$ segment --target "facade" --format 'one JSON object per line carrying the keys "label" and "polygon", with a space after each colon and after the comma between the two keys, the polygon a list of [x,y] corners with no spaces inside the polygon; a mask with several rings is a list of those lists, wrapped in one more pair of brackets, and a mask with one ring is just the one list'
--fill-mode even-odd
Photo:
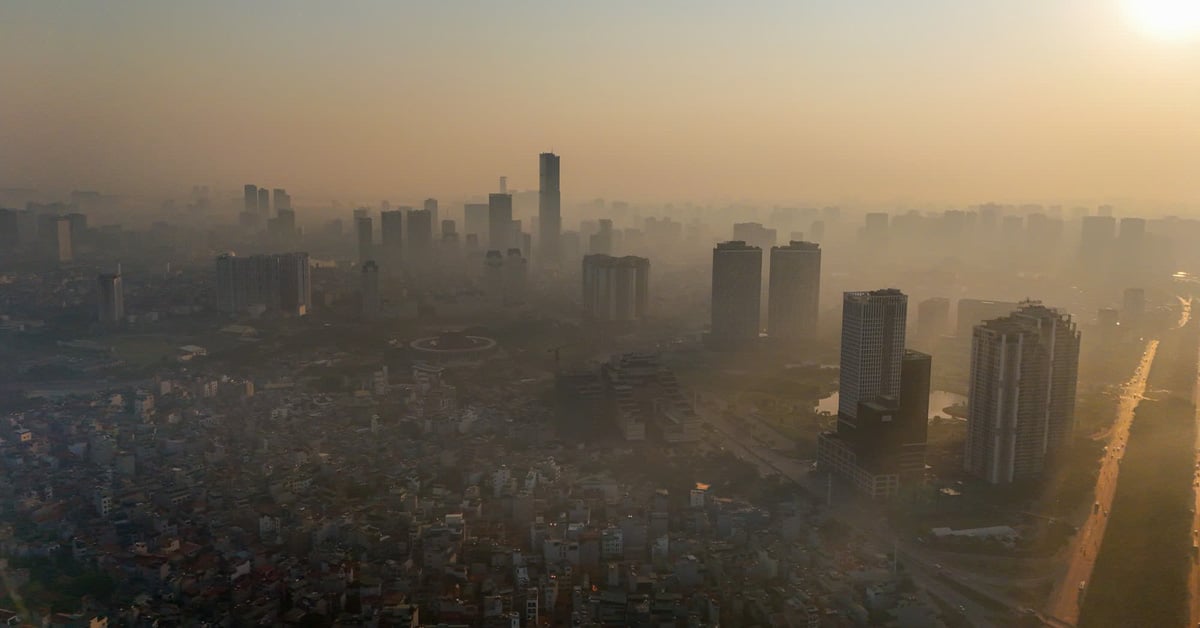
{"label": "facade", "polygon": [[244,187],[244,212],[257,214],[259,210],[258,200],[259,198],[257,185],[247,184]]}
{"label": "facade", "polygon": [[123,286],[121,275],[119,271],[113,274],[100,274],[97,281],[98,285],[98,320],[104,324],[113,325],[121,323],[124,319]]}
{"label": "facade", "polygon": [[259,188],[257,192],[258,198],[257,204],[259,213],[265,215],[269,214],[271,208],[270,205],[270,191],[265,187],[263,188]]}
{"label": "facade", "polygon": [[420,210],[410,210],[407,215],[408,228],[407,233],[408,254],[412,260],[428,261],[432,253],[433,231],[433,214],[427,209]]}
{"label": "facade", "polygon": [[276,211],[291,210],[291,200],[290,196],[285,189],[277,188],[272,190],[273,202],[273,206]]}
{"label": "facade", "polygon": [[841,375],[837,432],[820,434],[818,441],[818,462],[832,473],[848,481],[858,491],[874,498],[893,497],[904,485],[922,482],[924,474],[932,359],[929,355],[904,349],[907,296],[897,290],[887,289],[868,292],[849,292],[844,294]]}
{"label": "facade", "polygon": [[423,209],[429,213],[431,229],[431,241],[435,240],[442,234],[439,230],[441,225],[439,218],[439,205],[437,199],[433,198],[427,198],[423,203]]}
{"label": "facade", "polygon": [[582,304],[587,317],[600,321],[636,321],[645,318],[648,307],[648,281],[650,264],[647,258],[631,256],[617,258],[606,255],[587,255],[582,260]]}
{"label": "facade", "polygon": [[489,234],[489,205],[480,203],[468,203],[464,205],[464,219],[463,230],[465,235],[474,235],[478,238],[486,238]]}
{"label": "facade", "polygon": [[538,256],[544,264],[556,264],[562,259],[559,240],[561,231],[560,157],[550,152],[539,154],[539,222],[538,229],[540,251]]}
{"label": "facade", "polygon": [[222,255],[216,259],[217,281],[217,309],[224,313],[235,314],[244,312],[250,308],[260,307],[266,312],[274,312],[305,316],[312,307],[311,278],[307,252],[281,254],[240,257],[233,255]]}
{"label": "facade", "polygon": [[713,249],[711,341],[714,346],[724,348],[740,348],[755,342],[759,335],[762,264],[762,250],[758,247],[749,246],[743,241],[731,241],[719,244]]}
{"label": "facade", "polygon": [[811,242],[791,241],[787,246],[771,247],[768,296],[768,335],[772,338],[786,341],[809,340],[816,336],[818,318],[821,264],[821,250],[819,245]]}
{"label": "facade", "polygon": [[1036,302],[1025,302],[1012,314],[976,326],[973,335],[968,406],[968,432],[965,448],[964,465],[967,471],[993,484],[1005,484],[1040,476],[1048,462],[1068,445],[1073,430],[1080,336],[1070,316]]}
{"label": "facade", "polygon": [[381,212],[381,246],[375,257],[377,263],[381,263],[386,270],[391,273],[398,272],[402,265],[404,226],[404,213],[399,210],[390,210]]}
{"label": "facade", "polygon": [[374,257],[373,225],[370,216],[355,216],[355,225],[358,254],[360,264],[364,263]]}
{"label": "facade", "polygon": [[488,240],[486,245],[489,249],[502,251],[514,246],[518,246],[517,242],[512,241],[511,235],[513,218],[512,201],[512,196],[506,193],[502,194],[489,194],[488,213]]}
{"label": "facade", "polygon": [[881,396],[897,397],[900,391],[901,365],[904,354],[906,327],[907,296],[897,289],[884,289],[866,292],[846,292],[843,298],[838,421],[840,431],[843,423],[848,423],[852,428],[860,401],[869,401]]}

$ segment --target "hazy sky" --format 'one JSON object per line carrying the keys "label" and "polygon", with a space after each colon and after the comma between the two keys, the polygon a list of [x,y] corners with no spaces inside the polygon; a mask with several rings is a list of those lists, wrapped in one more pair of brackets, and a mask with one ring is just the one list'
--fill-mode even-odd
{"label": "hazy sky", "polygon": [[0,186],[93,187],[122,193],[179,190],[198,182],[231,187],[247,181],[288,188],[298,199],[413,202],[430,195],[448,198],[491,191],[501,173],[517,188],[536,187],[536,153],[551,149],[562,155],[564,196],[704,200],[740,198],[785,202],[858,199],[955,202],[1093,199],[1196,201],[1200,195],[1200,35],[1165,38],[1131,19],[1119,0],[793,0],[762,2],[684,0],[345,2],[266,1],[242,2],[7,0],[0,7]]}

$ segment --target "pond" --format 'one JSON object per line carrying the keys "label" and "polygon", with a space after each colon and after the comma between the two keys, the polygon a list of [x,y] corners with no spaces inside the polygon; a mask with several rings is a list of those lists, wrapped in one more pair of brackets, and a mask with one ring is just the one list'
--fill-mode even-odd
{"label": "pond", "polygon": [[[929,414],[930,418],[937,416],[946,416],[944,408],[958,404],[966,404],[967,400],[965,396],[946,391],[936,390],[931,392],[930,397]],[[834,415],[838,412],[839,394],[835,392],[820,400],[816,408],[817,412],[827,411]]]}

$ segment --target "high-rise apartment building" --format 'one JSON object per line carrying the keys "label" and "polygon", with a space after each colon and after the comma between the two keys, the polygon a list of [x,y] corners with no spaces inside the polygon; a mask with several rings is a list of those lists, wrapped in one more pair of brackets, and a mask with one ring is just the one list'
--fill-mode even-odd
{"label": "high-rise apartment building", "polygon": [[489,234],[489,229],[488,225],[489,217],[489,205],[481,203],[468,203],[464,205],[464,218],[463,231],[465,235],[475,235],[479,239],[485,239]]}
{"label": "high-rise apartment building", "polygon": [[821,250],[818,244],[800,241],[791,241],[787,246],[771,247],[768,295],[768,334],[771,338],[786,341],[809,340],[816,336],[818,318],[821,264]]}
{"label": "high-rise apartment building", "polygon": [[561,256],[560,238],[561,232],[560,158],[553,153],[547,152],[539,154],[539,226],[539,258],[543,264],[555,264],[560,262]]}
{"label": "high-rise apartment building", "polygon": [[968,432],[965,444],[964,466],[967,471],[993,484],[1005,484],[1040,476],[1048,463],[1068,445],[1073,431],[1080,335],[1070,316],[1036,302],[1026,302],[1010,315],[982,323],[974,328],[968,400]]}
{"label": "high-rise apartment building", "polygon": [[259,307],[265,312],[279,312],[294,315],[306,315],[312,308],[311,277],[307,252],[239,257],[232,255],[221,255],[216,259],[217,281],[217,309],[223,313],[236,314],[242,313],[252,308]]}
{"label": "high-rise apartment building", "polygon": [[750,246],[743,241],[731,241],[718,244],[713,250],[710,341],[715,348],[744,348],[756,341],[759,335],[762,264],[762,249]]}
{"label": "high-rise apartment building", "polygon": [[381,230],[381,245],[375,256],[377,262],[382,264],[385,269],[390,273],[398,272],[402,265],[404,225],[404,212],[397,210],[382,211],[380,216]]}
{"label": "high-rise apartment building", "polygon": [[897,289],[883,289],[866,292],[846,292],[843,297],[838,421],[840,430],[843,423],[853,425],[860,401],[869,401],[881,396],[897,397],[900,391],[901,367],[905,346],[907,307],[907,296]]}
{"label": "high-rise apartment building", "polygon": [[907,297],[897,289],[844,293],[838,422],[836,433],[824,433],[818,439],[818,461],[824,468],[848,481],[859,491],[873,497],[888,497],[896,495],[903,483],[919,482],[923,479],[931,370],[930,355],[904,349]]}
{"label": "high-rise apartment building", "polygon": [[488,212],[488,241],[486,245],[489,249],[503,251],[520,244],[511,240],[513,216],[512,203],[512,195],[505,193],[493,193],[489,195]]}
{"label": "high-rise apartment building", "polygon": [[648,285],[650,264],[648,258],[629,256],[617,258],[606,255],[588,255],[582,259],[582,300],[585,313],[594,320],[631,322],[643,319],[648,311]]}
{"label": "high-rise apartment building", "polygon": [[433,215],[428,209],[409,210],[407,214],[407,236],[408,254],[411,259],[422,262],[429,261],[432,253],[433,231]]}
{"label": "high-rise apartment building", "polygon": [[441,223],[439,217],[439,205],[437,199],[433,198],[426,198],[423,204],[423,209],[428,212],[430,216],[431,232],[431,240],[436,241],[441,233],[440,229]]}
{"label": "high-rise apartment building", "polygon": [[274,209],[278,212],[282,210],[292,210],[290,195],[283,189],[277,188],[272,191]]}
{"label": "high-rise apartment building", "polygon": [[246,184],[244,187],[244,212],[257,214],[259,210],[259,198],[257,185],[252,184]]}
{"label": "high-rise apartment building", "polygon": [[588,250],[590,254],[612,255],[614,250],[614,233],[612,219],[600,219],[597,223],[597,231],[589,236],[589,243]]}
{"label": "high-rise apartment building", "polygon": [[1094,276],[1099,276],[1108,270],[1113,248],[1116,220],[1110,216],[1084,216],[1082,219],[1081,236],[1079,248],[1079,261],[1084,272]]}
{"label": "high-rise apartment building", "polygon": [[98,319],[102,324],[113,325],[120,324],[124,319],[123,284],[119,269],[117,273],[109,274],[100,274],[97,281],[98,289]]}
{"label": "high-rise apartment building", "polygon": [[355,223],[359,263],[362,264],[374,258],[374,250],[373,227],[372,220],[368,215],[355,216]]}
{"label": "high-rise apartment building", "polygon": [[257,192],[258,196],[257,204],[259,213],[267,216],[270,212],[270,191],[266,188],[259,188]]}

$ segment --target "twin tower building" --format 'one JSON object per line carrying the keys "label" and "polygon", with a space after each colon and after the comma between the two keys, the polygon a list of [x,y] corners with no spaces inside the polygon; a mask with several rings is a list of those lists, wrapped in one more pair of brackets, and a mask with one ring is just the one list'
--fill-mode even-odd
{"label": "twin tower building", "polygon": [[[738,240],[718,244],[713,251],[711,332],[708,338],[710,345],[717,349],[735,349],[746,348],[759,341],[762,324],[763,267],[763,249]],[[769,259],[769,278],[767,282],[767,333],[770,338],[789,342],[809,340],[816,336],[819,302],[821,263],[821,249],[817,243],[792,240],[788,245],[771,247]]]}

